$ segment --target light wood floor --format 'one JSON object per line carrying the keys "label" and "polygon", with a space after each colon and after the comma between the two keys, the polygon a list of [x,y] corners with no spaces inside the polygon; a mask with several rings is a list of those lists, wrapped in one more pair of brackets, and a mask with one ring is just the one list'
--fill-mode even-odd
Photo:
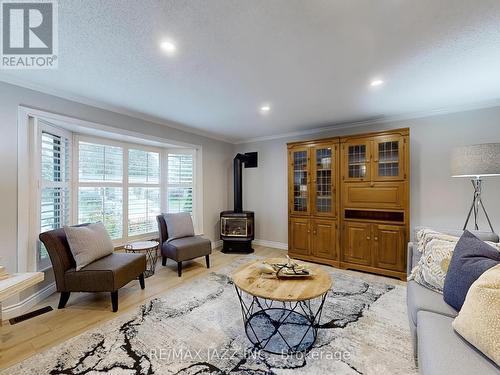
{"label": "light wood floor", "polygon": [[[111,312],[111,303],[109,293],[72,293],[66,308],[61,310],[57,309],[59,294],[54,294],[33,309],[37,309],[49,305],[53,307],[53,311],[11,326],[7,321],[0,329],[1,342],[0,351],[0,369],[4,369],[33,355],[49,348],[135,308],[148,300],[166,293],[181,283],[217,270],[230,264],[236,259],[245,255],[222,254],[219,250],[215,250],[211,258],[211,270],[206,269],[204,258],[184,263],[182,278],[177,277],[177,264],[170,260],[164,268],[159,261],[154,276],[146,279],[146,290],[141,290],[138,281],[131,282],[119,291],[119,311],[115,313]],[[269,257],[280,257],[285,255],[286,251],[254,245],[257,255]]]}

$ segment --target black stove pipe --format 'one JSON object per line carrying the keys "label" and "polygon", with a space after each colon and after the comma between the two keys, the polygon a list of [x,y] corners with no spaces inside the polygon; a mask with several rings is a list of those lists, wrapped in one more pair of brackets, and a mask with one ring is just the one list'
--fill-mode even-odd
{"label": "black stove pipe", "polygon": [[238,153],[235,157],[233,161],[234,177],[234,212],[239,213],[243,212],[242,207],[242,164],[248,160],[248,156],[243,154]]}

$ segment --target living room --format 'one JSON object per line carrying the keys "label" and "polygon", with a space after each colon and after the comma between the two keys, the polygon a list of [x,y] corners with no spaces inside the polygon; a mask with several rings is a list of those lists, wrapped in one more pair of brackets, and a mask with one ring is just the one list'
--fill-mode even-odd
{"label": "living room", "polygon": [[1,1],[0,148],[2,212],[0,216],[0,300],[0,373],[69,374],[91,373],[204,374],[500,374],[500,244],[496,231],[500,226],[500,64],[500,2],[493,0],[392,1],[227,1],[119,1],[43,0],[33,2]]}

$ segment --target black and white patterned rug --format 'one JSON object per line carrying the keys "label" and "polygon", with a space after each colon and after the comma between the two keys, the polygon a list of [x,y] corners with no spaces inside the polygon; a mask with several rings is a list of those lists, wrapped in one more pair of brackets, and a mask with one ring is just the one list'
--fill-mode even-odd
{"label": "black and white patterned rug", "polygon": [[4,371],[7,374],[210,374],[416,374],[412,356],[405,301],[405,287],[386,279],[328,268],[334,281],[324,306],[320,331],[314,347],[306,354],[279,356],[253,349],[244,332],[240,307],[235,290],[229,275],[243,261],[239,261],[229,267],[185,283],[159,298],[154,299],[143,305],[137,311],[120,316],[102,325],[32,357]]}

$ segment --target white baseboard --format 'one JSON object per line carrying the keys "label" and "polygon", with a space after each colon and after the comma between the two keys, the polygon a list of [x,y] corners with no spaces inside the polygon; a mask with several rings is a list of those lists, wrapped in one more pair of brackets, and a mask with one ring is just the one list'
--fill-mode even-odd
{"label": "white baseboard", "polygon": [[280,249],[284,250],[288,250],[288,245],[289,244],[280,242],[264,240],[260,239],[255,239],[253,242],[254,244],[262,246]]}
{"label": "white baseboard", "polygon": [[223,241],[221,240],[216,240],[218,241],[213,241],[211,242],[211,246],[212,250],[222,246],[223,245]]}
{"label": "white baseboard", "polygon": [[35,293],[31,295],[25,299],[15,304],[8,306],[2,307],[2,319],[7,320],[18,316],[23,314],[27,312],[31,309],[36,305],[51,295],[56,292],[56,287],[55,283],[51,283]]}

